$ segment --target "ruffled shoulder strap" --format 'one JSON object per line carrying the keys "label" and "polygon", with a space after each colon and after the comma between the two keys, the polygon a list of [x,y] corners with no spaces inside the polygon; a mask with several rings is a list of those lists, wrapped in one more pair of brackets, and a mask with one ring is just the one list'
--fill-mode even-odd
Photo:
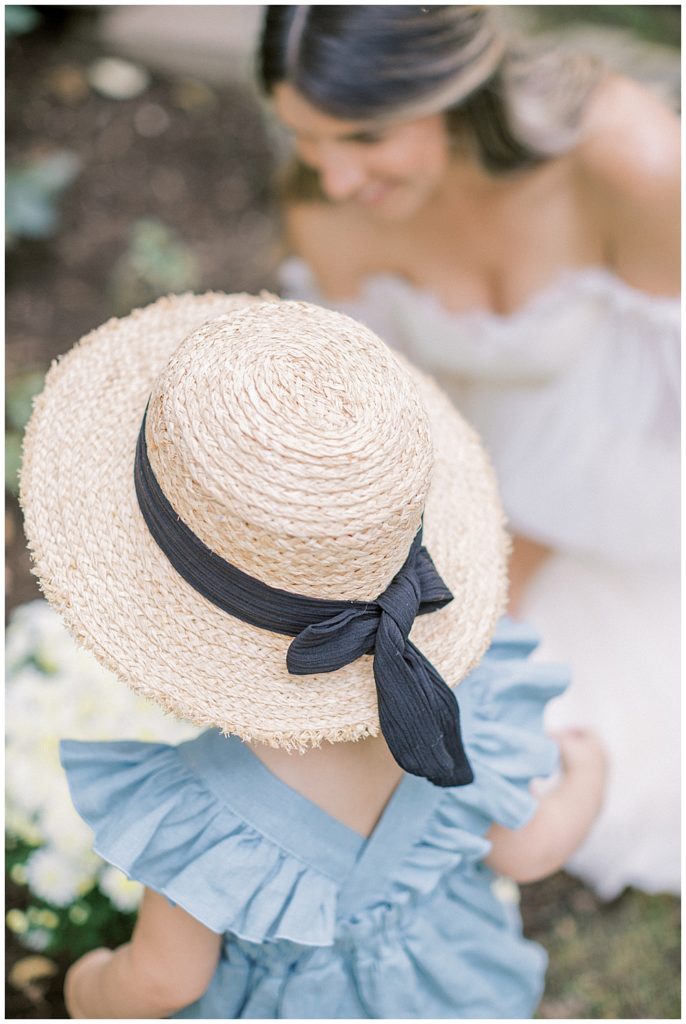
{"label": "ruffled shoulder strap", "polygon": [[534,814],[537,804],[529,789],[533,779],[547,777],[558,768],[558,746],[543,730],[543,714],[548,701],[563,692],[569,679],[564,666],[535,661],[529,657],[540,641],[528,626],[505,617],[500,623],[489,651],[456,691],[460,706],[464,744],[476,778],[471,785],[446,789],[436,803],[420,839],[414,843],[392,877],[378,887],[382,897],[389,893],[428,893],[448,871],[485,859],[491,847],[484,835],[495,822],[511,829],[522,827]]}
{"label": "ruffled shoulder strap", "polygon": [[188,765],[180,751],[198,741],[178,747],[133,741],[103,742],[62,741],[61,757],[76,810],[95,833],[94,851],[129,876],[165,896],[216,933],[229,933],[251,942],[286,940],[305,945],[331,945],[334,936],[337,882],[301,860],[256,829],[217,797]]}
{"label": "ruffled shoulder strap", "polygon": [[539,638],[529,625],[505,617],[500,621],[492,645],[482,661],[457,690],[465,721],[469,754],[475,774],[475,786],[452,791],[449,798],[454,804],[471,808],[481,815],[480,828],[485,831],[494,822],[512,829],[522,827],[534,813],[537,803],[530,791],[531,781],[551,775],[558,768],[559,754],[557,744],[544,732],[543,717],[548,702],[565,691],[569,681],[569,671],[565,665],[534,660],[530,656],[539,644]]}

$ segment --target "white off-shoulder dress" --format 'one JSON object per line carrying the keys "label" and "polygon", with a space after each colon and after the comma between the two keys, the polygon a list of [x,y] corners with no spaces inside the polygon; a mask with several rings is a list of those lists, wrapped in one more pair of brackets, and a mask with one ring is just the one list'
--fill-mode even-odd
{"label": "white off-shoulder dress", "polygon": [[589,838],[567,866],[608,899],[630,884],[652,892],[679,890],[680,759],[679,626],[679,301],[646,296],[600,267],[568,271],[512,315],[449,312],[434,295],[390,274],[370,277],[355,301],[333,302],[323,297],[309,268],[294,258],[282,266],[283,295],[332,306],[364,322],[389,343],[434,375],[482,435],[494,461],[511,530],[551,546],[555,552],[533,578],[520,611],[544,637],[540,656],[569,662],[573,673],[570,690],[549,708],[548,726],[589,725],[600,731],[610,754],[610,776],[604,809]]}

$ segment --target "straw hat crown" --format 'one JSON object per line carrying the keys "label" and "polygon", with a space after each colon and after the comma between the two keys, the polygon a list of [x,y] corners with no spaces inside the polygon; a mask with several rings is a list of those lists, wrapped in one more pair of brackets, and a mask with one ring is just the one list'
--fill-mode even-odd
{"label": "straw hat crown", "polygon": [[486,650],[505,598],[507,545],[494,475],[478,438],[435,384],[350,318],[306,304],[247,296],[212,293],[169,297],[91,332],[51,369],[26,431],[21,486],[27,533],[42,587],[76,638],[139,693],[186,720],[275,746],[303,749],[323,741],[341,742],[379,734],[380,716],[373,657],[361,656],[333,671],[291,675],[286,659],[294,637],[247,622],[209,600],[179,572],[152,535],[138,500],[135,471],[137,444],[144,415],[148,458],[160,488],[180,519],[215,553],[258,581],[291,593],[332,600],[377,601],[402,567],[421,522],[426,550],[454,600],[429,614],[417,614],[408,638],[450,686],[456,686]]}
{"label": "straw hat crown", "polygon": [[320,598],[371,600],[383,591],[402,564],[420,524],[430,482],[433,459],[429,423],[415,383],[386,346],[375,335],[351,319],[298,302],[257,302],[205,323],[183,341],[152,387],[146,426],[149,459],[160,486],[178,515],[210,549],[243,571],[275,587]]}

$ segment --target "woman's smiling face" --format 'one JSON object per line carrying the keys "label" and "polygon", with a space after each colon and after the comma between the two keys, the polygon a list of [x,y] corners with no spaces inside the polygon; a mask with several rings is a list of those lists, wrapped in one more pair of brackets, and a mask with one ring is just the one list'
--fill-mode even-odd
{"label": "woman's smiling face", "polygon": [[293,134],[299,159],[319,173],[322,191],[332,201],[357,203],[381,219],[401,221],[415,214],[438,188],[448,167],[450,148],[442,114],[435,114],[407,121],[393,122],[347,121],[332,117],[318,110],[288,83],[279,83],[273,91],[276,114]]}

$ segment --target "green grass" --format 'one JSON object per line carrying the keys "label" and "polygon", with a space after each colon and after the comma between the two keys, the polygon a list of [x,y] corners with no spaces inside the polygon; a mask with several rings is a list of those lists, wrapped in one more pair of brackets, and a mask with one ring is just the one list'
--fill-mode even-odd
{"label": "green grass", "polygon": [[562,874],[524,892],[523,907],[528,933],[548,950],[550,960],[545,995],[538,1014],[541,1018],[618,1019],[680,1019],[680,900],[670,896],[651,896],[630,889],[612,903],[601,903],[579,883]]}

